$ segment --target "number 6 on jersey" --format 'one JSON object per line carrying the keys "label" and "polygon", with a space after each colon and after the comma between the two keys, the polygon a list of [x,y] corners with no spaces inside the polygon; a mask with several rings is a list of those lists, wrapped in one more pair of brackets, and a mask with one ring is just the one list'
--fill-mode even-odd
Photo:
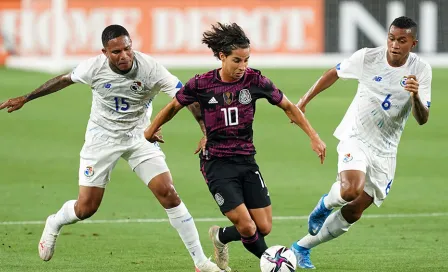
{"label": "number 6 on jersey", "polygon": [[223,112],[224,116],[225,125],[228,126],[232,126],[237,125],[239,124],[238,119],[238,108],[236,107],[231,107],[229,108],[222,108],[221,111]]}
{"label": "number 6 on jersey", "polygon": [[385,110],[389,110],[391,106],[391,101],[389,100],[391,96],[391,94],[388,94],[382,103],[382,105],[381,103],[383,109]]}

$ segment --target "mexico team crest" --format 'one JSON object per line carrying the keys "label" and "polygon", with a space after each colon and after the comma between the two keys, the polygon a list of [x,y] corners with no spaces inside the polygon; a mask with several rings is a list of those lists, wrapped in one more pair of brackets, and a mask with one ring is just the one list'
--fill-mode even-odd
{"label": "mexico team crest", "polygon": [[401,79],[400,84],[402,87],[405,87],[406,85],[407,76],[405,76]]}
{"label": "mexico team crest", "polygon": [[230,105],[233,101],[233,93],[229,92],[224,92],[223,94],[224,102],[228,105]]}
{"label": "mexico team crest", "polygon": [[239,102],[242,104],[249,104],[252,100],[250,92],[248,89],[242,89],[239,94]]}
{"label": "mexico team crest", "polygon": [[143,90],[143,86],[142,82],[138,81],[134,81],[131,85],[130,88],[132,91],[137,92],[141,92]]}
{"label": "mexico team crest", "polygon": [[92,166],[87,166],[84,172],[84,175],[87,177],[92,177],[94,174],[94,170]]}
{"label": "mexico team crest", "polygon": [[224,204],[224,198],[218,193],[215,194],[215,199],[218,205],[221,206]]}

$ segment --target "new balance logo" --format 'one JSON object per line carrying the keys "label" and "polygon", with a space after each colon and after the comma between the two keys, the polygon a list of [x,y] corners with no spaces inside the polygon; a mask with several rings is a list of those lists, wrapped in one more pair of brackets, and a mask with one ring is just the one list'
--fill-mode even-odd
{"label": "new balance logo", "polygon": [[381,76],[375,76],[373,79],[374,81],[379,82],[383,79],[382,78]]}
{"label": "new balance logo", "polygon": [[216,97],[212,97],[208,102],[208,104],[216,104],[219,102],[214,98]]}

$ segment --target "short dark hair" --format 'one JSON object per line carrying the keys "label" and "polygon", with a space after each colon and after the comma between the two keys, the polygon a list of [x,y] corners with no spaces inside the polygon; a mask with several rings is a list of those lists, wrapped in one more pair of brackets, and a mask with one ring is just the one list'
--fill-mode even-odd
{"label": "short dark hair", "polygon": [[202,43],[206,44],[213,52],[215,57],[219,58],[219,53],[222,52],[226,56],[230,56],[233,50],[239,48],[249,48],[250,44],[250,40],[249,40],[241,27],[235,23],[229,24],[223,24],[218,22],[217,24],[213,25],[211,30],[203,33]]}
{"label": "short dark hair", "polygon": [[115,38],[122,36],[126,36],[130,37],[128,32],[123,26],[119,25],[109,25],[103,30],[102,35],[102,43],[104,47],[106,47],[109,41]]}
{"label": "short dark hair", "polygon": [[401,29],[411,29],[413,34],[416,39],[417,37],[417,24],[414,20],[410,18],[405,16],[403,16],[396,18],[391,24],[389,28],[389,30],[391,26],[394,26]]}

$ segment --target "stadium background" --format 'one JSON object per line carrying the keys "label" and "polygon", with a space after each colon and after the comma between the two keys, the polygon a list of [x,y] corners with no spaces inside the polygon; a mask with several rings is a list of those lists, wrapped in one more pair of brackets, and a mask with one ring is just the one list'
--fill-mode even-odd
{"label": "stadium background", "polygon": [[[446,119],[448,103],[444,78],[448,70],[447,1],[395,1],[289,0],[229,1],[157,0],[148,1],[24,0],[0,0],[0,64],[0,101],[29,92],[56,74],[70,70],[82,59],[99,53],[101,48],[100,34],[104,27],[113,23],[123,24],[129,31],[136,49],[155,56],[184,82],[194,75],[220,65],[200,42],[201,34],[211,23],[235,21],[243,26],[252,42],[251,66],[260,69],[280,87],[291,100],[297,101],[323,72],[360,47],[385,45],[387,27],[394,18],[401,15],[412,16],[419,24],[419,44],[416,51],[434,66],[431,116],[428,124],[420,126],[410,117],[399,148],[397,172],[389,197],[380,209],[373,207],[366,212],[366,218],[357,223],[346,236],[313,250],[312,259],[320,271],[447,271],[448,214],[445,166],[448,159]],[[56,211],[66,200],[76,198],[79,156],[91,103],[91,94],[87,86],[76,85],[58,93],[27,104],[25,108],[11,115],[0,113],[0,271],[193,271],[191,261],[175,231],[168,224],[165,212],[123,160],[117,165],[100,210],[88,223],[65,227],[59,239],[55,255],[50,263],[42,263],[36,249],[46,216]],[[282,111],[260,100],[254,126],[258,161],[271,193],[275,218],[273,230],[267,240],[270,245],[279,244],[288,245],[306,233],[306,217],[322,193],[327,192],[336,175],[336,142],[332,133],[355,94],[356,81],[340,81],[310,104],[306,115],[328,145],[328,158],[322,167],[309,146],[308,140],[298,128],[289,124]],[[201,133],[188,111],[184,111],[163,129],[166,142],[163,147],[179,193],[195,218],[205,250],[211,256],[212,249],[207,237],[208,227],[212,224],[226,224],[203,181],[196,156],[192,154]],[[239,243],[231,244],[231,267],[236,271],[258,271],[258,261],[248,254]],[[170,100],[162,94],[154,101],[154,113]]]}

